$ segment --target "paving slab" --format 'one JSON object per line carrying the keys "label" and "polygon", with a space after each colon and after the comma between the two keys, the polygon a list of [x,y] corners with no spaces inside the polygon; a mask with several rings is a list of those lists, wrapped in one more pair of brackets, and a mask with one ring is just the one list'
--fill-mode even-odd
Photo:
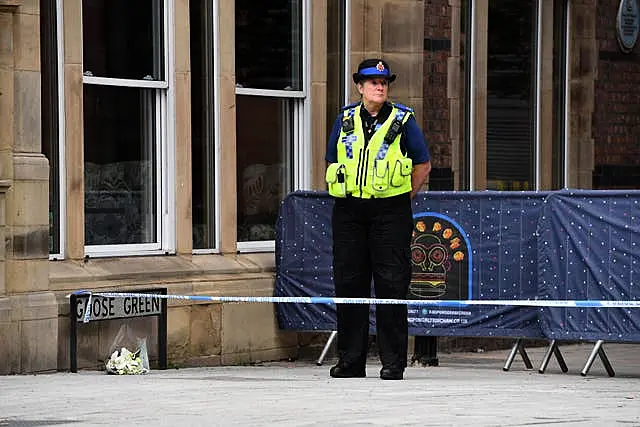
{"label": "paving slab", "polygon": [[408,367],[404,381],[383,381],[378,378],[379,364],[372,358],[367,366],[367,379],[332,379],[327,375],[331,360],[317,367],[313,361],[279,362],[250,366],[178,369],[151,372],[142,376],[115,376],[93,371],[0,377],[0,427],[72,426],[284,426],[589,426],[640,426],[640,346],[608,343],[604,347],[617,374],[609,378],[598,359],[586,377],[581,376],[580,372],[590,352],[591,344],[560,346],[569,367],[569,373],[562,373],[553,359],[544,375],[537,372],[537,368],[545,352],[544,348],[527,349],[536,369],[527,371],[519,357],[507,373],[502,370],[509,351],[439,354],[439,367]]}

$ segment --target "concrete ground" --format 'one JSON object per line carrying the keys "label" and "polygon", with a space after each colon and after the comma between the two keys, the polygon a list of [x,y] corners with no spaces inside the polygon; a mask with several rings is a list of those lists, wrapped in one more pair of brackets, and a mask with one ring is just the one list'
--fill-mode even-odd
{"label": "concrete ground", "polygon": [[509,351],[440,354],[440,367],[408,367],[404,381],[383,381],[378,378],[379,364],[372,358],[365,379],[333,379],[328,376],[331,360],[317,367],[313,361],[267,363],[256,366],[202,368],[155,371],[143,376],[113,376],[100,372],[63,373],[0,377],[0,426],[23,427],[54,426],[240,426],[535,426],[563,425],[576,426],[640,426],[640,349],[637,345],[605,344],[605,349],[617,376],[609,378],[598,359],[586,377],[579,375],[591,349],[591,344],[560,346],[570,371],[563,375],[554,359],[544,374],[537,373],[545,348],[527,349],[536,369],[526,370],[519,356],[508,373],[502,370]]}

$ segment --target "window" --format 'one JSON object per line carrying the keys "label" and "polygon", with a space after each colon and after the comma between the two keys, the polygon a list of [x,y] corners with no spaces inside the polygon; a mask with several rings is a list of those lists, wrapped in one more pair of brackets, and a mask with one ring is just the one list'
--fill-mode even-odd
{"label": "window", "polygon": [[169,231],[171,198],[169,190],[170,163],[167,154],[169,147],[166,126],[168,79],[168,67],[166,39],[167,16],[165,0],[141,0],[134,2],[123,0],[83,0],[83,71],[85,218],[85,242],[87,255],[102,255],[127,252],[137,253],[173,251],[173,241]]}
{"label": "window", "polygon": [[260,7],[247,0],[236,0],[236,70],[237,86],[236,90],[238,213],[238,227],[237,231],[238,249],[242,251],[273,250],[276,220],[280,203],[286,194],[294,190],[308,185],[309,177],[310,150],[307,114],[307,97],[306,54],[308,45],[306,19],[307,1],[297,0],[277,0]]}
{"label": "window", "polygon": [[236,80],[239,87],[245,88],[299,91],[303,90],[302,67],[302,0],[272,0],[259,6],[252,0],[236,0]]}
{"label": "window", "polygon": [[85,245],[107,245],[153,243],[157,241],[157,218],[159,213],[156,194],[157,182],[155,141],[159,138],[155,133],[155,94],[153,90],[128,87],[113,87],[102,85],[84,85],[85,164]]}
{"label": "window", "polygon": [[494,0],[489,2],[488,29],[487,110],[487,188],[497,190],[528,190],[535,189],[536,160],[535,156],[536,140],[536,96],[538,76],[536,72],[537,32],[537,0]]}
{"label": "window", "polygon": [[[486,188],[494,190],[545,190],[562,188],[566,181],[568,73],[568,0],[555,0],[551,3],[543,3],[538,0],[494,0],[487,2],[463,1],[461,11],[464,47],[461,57],[465,60],[460,72],[466,77],[461,98],[461,109],[464,114],[464,136],[456,139],[465,143],[459,153],[462,160],[461,174],[458,178],[461,187],[477,191],[476,178],[483,180],[474,170],[475,165],[485,166],[482,162],[486,160]],[[482,126],[477,126],[475,118],[483,116],[486,111],[486,146],[474,146],[474,136],[482,141]],[[553,36],[542,33],[542,21],[549,11],[553,13]],[[548,68],[542,57],[542,43],[552,43],[553,61]],[[474,99],[482,89],[484,72],[486,72],[486,104],[464,101]],[[477,52],[484,52],[485,44],[487,53],[486,69],[477,69],[484,61],[478,61]],[[541,82],[549,83],[552,88],[552,100],[543,95]],[[484,28],[483,16],[489,21],[486,40],[477,32]],[[542,123],[548,123],[551,132],[541,132]],[[487,158],[478,157],[485,147]],[[543,176],[551,179],[543,183]]]}
{"label": "window", "polygon": [[96,76],[115,79],[150,80],[161,81],[165,78],[164,59],[164,37],[163,0],[138,0],[133,3],[126,0],[83,0],[83,64],[85,76]]}
{"label": "window", "polygon": [[[290,165],[293,146],[293,124],[296,120],[292,115],[294,101],[283,98],[252,96],[242,96],[237,98],[237,140],[243,144],[237,149],[238,209],[238,242],[275,240],[275,225],[280,204],[286,194],[292,190],[293,175]],[[250,126],[242,125],[249,122]]]}
{"label": "window", "polygon": [[214,59],[216,31],[214,29],[214,17],[212,0],[191,0],[189,4],[190,8],[191,84],[192,157],[192,223],[193,247],[195,251],[216,248],[216,242],[216,166],[215,109],[217,105],[214,88],[216,75]]}
{"label": "window", "polygon": [[62,115],[62,97],[59,92],[61,74],[61,64],[59,57],[61,38],[60,23],[61,19],[60,6],[56,0],[41,0],[40,7],[41,98],[42,138],[42,151],[49,161],[50,169],[49,214],[49,252],[52,257],[62,257],[62,221],[63,217],[62,192],[62,171],[61,164],[63,157],[60,143],[62,126],[60,126],[60,119]]}

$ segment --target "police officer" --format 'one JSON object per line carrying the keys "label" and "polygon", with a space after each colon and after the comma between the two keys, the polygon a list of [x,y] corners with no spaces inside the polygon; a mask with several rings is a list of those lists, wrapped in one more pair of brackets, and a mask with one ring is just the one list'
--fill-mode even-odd
{"label": "police officer", "polygon": [[[381,59],[367,59],[360,64],[353,78],[361,97],[360,101],[343,107],[335,122],[328,143],[326,158],[328,164],[326,176],[329,192],[335,199],[333,211],[333,271],[336,297],[370,297],[372,277],[376,298],[406,299],[411,278],[410,243],[413,227],[411,199],[425,182],[430,171],[430,158],[424,137],[410,108],[388,101],[389,84],[397,77],[391,74],[387,63]],[[369,324],[369,306],[364,304],[337,304],[338,363],[330,369],[330,376],[338,378],[364,377],[368,346]],[[408,331],[406,305],[378,305],[376,309],[377,342],[382,366],[380,373],[381,379],[402,380],[407,363]]]}

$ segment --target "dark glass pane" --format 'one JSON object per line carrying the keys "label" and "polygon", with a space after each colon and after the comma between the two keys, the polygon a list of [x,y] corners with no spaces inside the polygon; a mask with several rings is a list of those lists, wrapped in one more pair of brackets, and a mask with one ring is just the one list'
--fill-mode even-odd
{"label": "dark glass pane", "polygon": [[291,101],[287,99],[252,96],[237,96],[237,168],[238,202],[238,241],[258,241],[275,239],[275,226],[280,204],[286,194],[292,190],[291,165],[286,162],[291,154],[291,115]]}
{"label": "dark glass pane", "polygon": [[[471,150],[471,135],[470,126],[471,110],[468,96],[471,86],[471,69],[470,65],[472,60],[471,53],[472,36],[471,31],[471,0],[461,0],[460,7],[460,43],[458,55],[460,67],[458,76],[459,82],[459,92],[458,111],[452,111],[451,115],[458,114],[459,123],[464,124],[458,128],[458,154],[463,161],[463,166],[459,168],[458,186],[457,190],[469,190],[471,185],[470,174],[471,170],[470,166]],[[456,46],[452,46],[452,50],[456,50]]]}
{"label": "dark glass pane", "polygon": [[157,241],[157,218],[156,135],[155,104],[156,92],[152,90],[84,84],[84,171],[85,193],[85,245],[98,245],[153,243]]}
{"label": "dark glass pane", "polygon": [[280,90],[302,90],[302,0],[272,0],[268,2],[257,2],[253,0],[235,0],[236,79],[238,87]]}
{"label": "dark glass pane", "polygon": [[596,164],[593,173],[593,189],[599,190],[616,189],[640,189],[640,166],[632,165],[608,165]]}
{"label": "dark glass pane", "polygon": [[83,24],[83,70],[85,74],[100,77],[134,79],[163,80],[163,71],[164,52],[162,0],[82,0]]}
{"label": "dark glass pane", "polygon": [[214,110],[215,106],[213,88],[214,84],[213,65],[213,53],[212,16],[210,8],[212,4],[210,0],[190,0],[191,79],[192,156],[192,211],[193,249],[213,248],[215,244],[215,201]]}
{"label": "dark glass pane", "polygon": [[60,243],[60,206],[59,155],[59,129],[58,90],[58,74],[56,0],[41,0],[40,4],[41,74],[41,107],[42,129],[42,151],[49,161],[50,169],[49,214],[49,252],[56,254],[61,252]]}
{"label": "dark glass pane", "polygon": [[329,135],[341,106],[345,104],[345,61],[346,57],[345,50],[345,4],[344,0],[329,0],[327,3],[327,101],[327,135]]}
{"label": "dark glass pane", "polygon": [[564,187],[565,137],[565,120],[566,100],[566,61],[567,49],[566,45],[567,5],[567,0],[555,0],[554,5],[553,62],[553,105],[552,110],[553,130],[554,134],[552,148],[552,189],[559,189]]}
{"label": "dark glass pane", "polygon": [[535,145],[534,136],[535,114],[535,76],[536,0],[493,0],[489,2],[488,32],[487,121],[487,185],[488,189],[507,190],[525,190],[534,188],[534,155]]}

